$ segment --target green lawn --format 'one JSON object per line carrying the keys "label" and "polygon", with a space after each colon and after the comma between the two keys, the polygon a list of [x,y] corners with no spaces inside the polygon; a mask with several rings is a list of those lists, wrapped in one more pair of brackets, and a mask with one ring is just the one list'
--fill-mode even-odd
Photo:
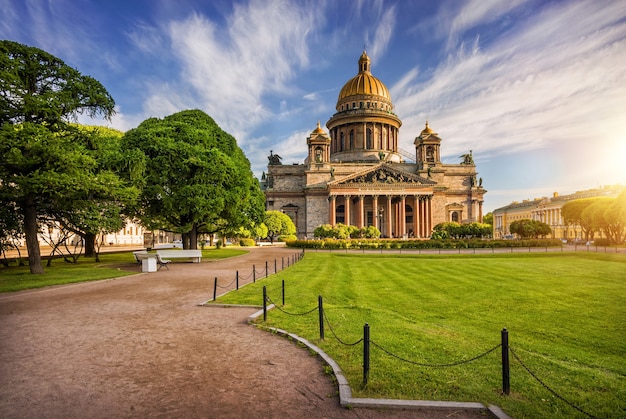
{"label": "green lawn", "polygon": [[[55,259],[50,267],[45,267],[46,260],[44,263],[45,275],[31,275],[28,266],[19,267],[14,265],[8,268],[0,267],[0,292],[9,292],[41,287],[79,282],[107,279],[136,274],[136,270],[125,270],[124,264],[128,267],[134,266],[135,259],[131,251],[122,253],[102,253],[98,264],[94,258],[79,258],[75,264],[65,262],[61,259]],[[203,259],[221,259],[241,255],[249,251],[239,248],[224,248],[203,250]]]}
{"label": "green lawn", "polygon": [[626,255],[585,253],[466,255],[372,255],[308,252],[301,262],[284,271],[218,299],[219,303],[262,304],[262,285],[267,286],[269,296],[275,303],[281,303],[281,280],[285,280],[286,304],[283,309],[290,313],[302,313],[316,307],[318,294],[323,297],[326,316],[334,333],[346,344],[360,340],[366,321],[371,327],[371,368],[368,387],[362,388],[362,344],[348,346],[338,343],[327,324],[324,342],[319,342],[318,312],[302,316],[288,315],[276,309],[269,312],[266,324],[293,332],[316,343],[339,363],[357,397],[474,401],[499,405],[512,417],[586,417],[548,391],[511,355],[511,395],[501,395],[500,348],[470,364],[444,368],[416,366],[388,355],[378,345],[404,359],[419,363],[444,364],[471,358],[499,345],[501,328],[509,330],[509,344],[521,361],[540,379],[566,400],[597,417],[625,417],[626,407]]}

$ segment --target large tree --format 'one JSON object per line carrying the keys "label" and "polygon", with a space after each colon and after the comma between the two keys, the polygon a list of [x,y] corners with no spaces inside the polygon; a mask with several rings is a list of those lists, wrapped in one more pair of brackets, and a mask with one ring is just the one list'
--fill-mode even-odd
{"label": "large tree", "polygon": [[199,110],[186,110],[161,119],[151,118],[143,122],[135,129],[128,131],[122,139],[122,151],[132,157],[128,168],[135,168],[134,178],[141,191],[134,213],[147,227],[183,233],[183,247],[196,249],[198,232],[212,233],[211,229],[223,230],[250,226],[250,221],[259,222],[263,219],[264,204],[258,181],[253,176],[249,162],[233,137],[221,129],[210,116]]}
{"label": "large tree", "polygon": [[93,159],[93,163],[90,169],[83,175],[89,180],[83,186],[72,191],[70,196],[65,197],[62,201],[54,203],[53,214],[54,220],[82,238],[85,246],[85,257],[98,257],[97,236],[121,230],[126,222],[125,209],[132,205],[136,199],[138,191],[116,173],[123,164],[123,157],[120,153],[120,143],[123,133],[115,129],[103,127],[78,125],[71,128],[76,129],[76,136],[84,145],[84,155]]}
{"label": "large tree", "polygon": [[594,228],[589,217],[584,218],[583,213],[585,210],[596,202],[599,198],[586,198],[575,200],[565,203],[561,209],[561,213],[565,224],[572,226],[579,226],[585,236],[585,240],[589,240],[593,232]]}
{"label": "large tree", "polygon": [[3,157],[0,163],[0,201],[13,201],[21,211],[31,273],[43,273],[38,238],[38,217],[48,211],[50,202],[60,201],[66,193],[75,190],[83,181],[83,164],[89,164],[82,153],[83,144],[75,140],[74,132],[66,129],[67,122],[78,115],[85,113],[90,116],[101,115],[108,119],[114,112],[114,101],[104,87],[96,80],[79,72],[56,57],[42,50],[3,39],[0,43],[0,153]]}

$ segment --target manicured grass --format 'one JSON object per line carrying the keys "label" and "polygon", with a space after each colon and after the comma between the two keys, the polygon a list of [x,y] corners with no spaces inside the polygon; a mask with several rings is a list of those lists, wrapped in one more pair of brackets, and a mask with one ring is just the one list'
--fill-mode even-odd
{"label": "manicured grass", "polygon": [[[266,325],[288,330],[313,341],[337,361],[349,380],[356,397],[473,401],[499,405],[512,417],[586,417],[545,389],[511,354],[511,395],[502,396],[500,348],[471,363],[453,367],[439,368],[413,365],[388,355],[379,346],[400,357],[417,363],[444,364],[472,358],[498,345],[502,328],[508,328],[510,346],[522,362],[540,379],[568,401],[596,417],[624,417],[626,409],[626,255],[583,253],[467,255],[454,256],[420,255],[371,255],[307,252],[303,260],[289,269],[218,299],[219,303],[261,304],[264,284],[272,301],[281,304],[281,280],[285,281],[286,304],[282,309],[290,313],[303,313],[317,306],[318,295],[322,295],[327,322],[324,341],[319,341],[318,311],[302,316],[288,315],[276,309],[269,312]],[[364,323],[369,323],[372,341],[369,385],[363,389],[362,355],[364,345],[347,346],[339,343],[334,334],[347,344],[362,339]]]}
{"label": "manicured grass", "polygon": [[[0,268],[0,292],[9,292],[55,285],[115,278],[134,274],[138,271],[124,270],[124,266],[134,266],[135,259],[131,251],[121,253],[102,253],[98,264],[94,258],[79,258],[75,264],[65,262],[61,259],[55,259],[50,267],[43,267],[46,273],[42,275],[31,275],[28,266],[12,266],[8,268]],[[213,249],[203,250],[203,259],[220,259],[237,256],[249,252],[240,248],[228,248],[226,249]]]}

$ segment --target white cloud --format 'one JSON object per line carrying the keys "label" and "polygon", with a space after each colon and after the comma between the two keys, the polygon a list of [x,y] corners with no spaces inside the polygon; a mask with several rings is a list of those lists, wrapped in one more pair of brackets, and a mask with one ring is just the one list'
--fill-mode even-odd
{"label": "white cloud", "polygon": [[[403,82],[392,89],[397,111],[405,121],[403,142],[408,143],[421,129],[425,116],[429,118],[434,129],[445,129],[441,134],[448,142],[444,152],[453,155],[472,147],[487,151],[509,152],[545,148],[555,141],[565,143],[593,139],[602,142],[594,133],[596,125],[615,113],[615,105],[626,110],[626,72],[622,64],[626,61],[626,26],[618,24],[625,15],[624,7],[616,3],[612,7],[599,8],[589,3],[580,3],[575,6],[559,4],[539,13],[512,32],[482,49],[475,46],[467,53],[464,48],[433,71],[431,78],[407,88]],[[404,79],[414,79],[414,73],[408,72]],[[407,132],[408,127],[415,129]]]}
{"label": "white cloud", "polygon": [[313,14],[304,8],[298,10],[292,2],[279,0],[268,2],[252,1],[246,5],[236,4],[231,15],[227,17],[227,25],[222,27],[200,15],[194,14],[184,20],[171,22],[169,29],[173,52],[179,59],[183,69],[180,82],[165,89],[164,95],[155,96],[150,102],[170,101],[163,96],[177,96],[183,102],[187,102],[183,108],[200,107],[215,118],[222,127],[232,133],[247,133],[257,124],[281,110],[267,108],[263,100],[266,95],[280,93],[288,95],[292,89],[288,83],[295,75],[295,71],[308,63],[307,28],[312,25]]}

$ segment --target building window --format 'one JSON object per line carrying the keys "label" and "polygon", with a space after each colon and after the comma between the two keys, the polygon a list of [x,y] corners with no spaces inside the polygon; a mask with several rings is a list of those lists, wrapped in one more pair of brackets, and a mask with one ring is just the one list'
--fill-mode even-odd
{"label": "building window", "polygon": [[351,150],[354,149],[354,130],[351,130],[349,134],[349,147]]}
{"label": "building window", "polygon": [[372,149],[373,147],[372,131],[369,127],[366,131],[366,148],[368,149]]}
{"label": "building window", "polygon": [[459,222],[459,216],[458,212],[454,211],[451,215],[451,221],[454,222]]}
{"label": "building window", "polygon": [[338,151],[343,151],[345,147],[345,139],[344,132],[341,132],[340,137],[340,150]]}

